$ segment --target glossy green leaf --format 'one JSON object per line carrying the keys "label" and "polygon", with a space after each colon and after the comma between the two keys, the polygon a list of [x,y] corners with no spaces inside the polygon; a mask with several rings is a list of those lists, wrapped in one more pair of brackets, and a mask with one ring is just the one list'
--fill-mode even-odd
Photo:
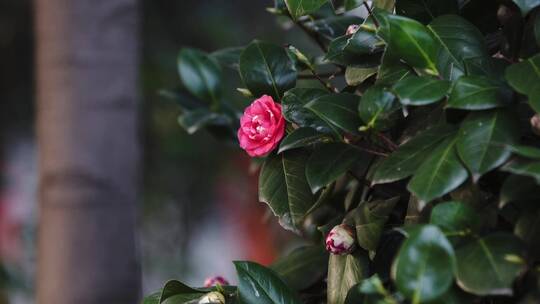
{"label": "glossy green leaf", "polygon": [[328,51],[325,57],[325,60],[340,65],[360,67],[368,68],[377,66],[379,62],[383,45],[379,38],[374,33],[359,29],[353,36],[345,35],[332,40],[328,48]]}
{"label": "glossy green leaf", "polygon": [[456,145],[459,156],[465,165],[471,172],[474,180],[478,180],[480,176],[504,163],[511,155],[510,149],[505,144],[515,143],[519,138],[518,120],[507,110],[497,110],[493,111],[472,112],[462,123]]}
{"label": "glossy green leaf", "polygon": [[319,143],[331,141],[331,137],[322,133],[317,132],[315,129],[308,127],[302,127],[295,130],[286,136],[281,142],[279,148],[278,153],[289,150],[303,147]]}
{"label": "glossy green leaf", "polygon": [[520,238],[521,240],[525,242],[528,248],[529,254],[536,258],[540,257],[540,248],[538,245],[540,242],[540,210],[536,210],[532,212],[525,212],[521,215],[516,223],[514,230],[514,234]]}
{"label": "glossy green leaf", "polygon": [[246,86],[256,98],[266,94],[271,95],[278,102],[285,91],[295,86],[297,74],[292,61],[283,47],[269,43],[255,40],[246,47],[240,56],[239,65],[239,72]]}
{"label": "glossy green leaf", "polygon": [[455,128],[449,125],[441,125],[429,129],[419,134],[399,147],[396,151],[382,161],[376,168],[372,178],[372,183],[376,184],[393,182],[410,176],[416,172],[416,171],[432,151],[442,140],[451,135],[455,134]]}
{"label": "glossy green leaf", "polygon": [[188,91],[202,100],[212,103],[216,108],[219,103],[222,89],[222,72],[218,63],[204,52],[195,49],[185,48],[180,51],[178,58],[178,71],[182,82]]}
{"label": "glossy green leaf", "polygon": [[389,216],[399,199],[398,197],[386,200],[378,200],[366,202],[362,202],[353,212],[352,216],[356,230],[356,235],[358,243],[363,249],[370,251],[376,250],[381,235],[383,231],[384,226],[387,221]]}
{"label": "glossy green leaf", "polygon": [[451,91],[448,101],[447,107],[451,108],[469,110],[482,110],[505,106],[509,104],[508,93],[504,87],[498,82],[482,76],[461,76],[455,83]]}
{"label": "glossy green leaf", "polygon": [[540,160],[540,148],[535,147],[531,146],[519,145],[508,143],[507,146],[510,151],[514,154],[525,158]]}
{"label": "glossy green leaf", "polygon": [[378,70],[379,69],[375,67],[365,68],[359,68],[351,66],[347,66],[345,73],[345,78],[347,85],[351,86],[355,86],[359,85],[365,81],[367,79],[372,76],[376,74]]}
{"label": "glossy green leaf", "polygon": [[505,180],[500,190],[499,199],[499,207],[501,208],[505,206],[506,204],[514,202],[532,201],[535,202],[540,201],[540,187],[534,178],[518,175],[509,175]]}
{"label": "glossy green leaf", "polygon": [[345,35],[347,28],[352,24],[361,24],[364,20],[361,18],[356,16],[346,15],[339,16],[334,16],[322,19],[313,20],[305,23],[306,27],[313,31],[314,31],[321,35],[327,39],[332,40],[341,36]]}
{"label": "glossy green leaf", "polygon": [[312,194],[305,175],[307,156],[303,151],[293,150],[284,152],[278,155],[271,155],[265,161],[261,170],[259,178],[259,201],[268,204],[274,214],[280,218],[280,223],[284,228],[293,230],[300,225],[305,214],[314,203],[316,199]]}
{"label": "glossy green leaf", "polygon": [[527,95],[530,106],[538,113],[540,113],[540,54],[538,54],[521,62],[510,66],[506,69],[505,76],[510,86],[518,92],[522,94]]}
{"label": "glossy green leaf", "polygon": [[288,10],[293,19],[297,20],[299,17],[316,12],[319,9],[326,3],[329,1],[327,0],[285,0]]}
{"label": "glossy green leaf", "polygon": [[306,165],[306,169],[305,173],[312,192],[314,193],[334,181],[338,178],[353,166],[355,162],[359,160],[363,155],[360,151],[353,147],[353,146],[341,143],[329,143],[321,146],[320,148],[316,149],[309,159]]}
{"label": "glossy green leaf", "polygon": [[522,257],[522,244],[516,237],[510,234],[493,234],[482,238],[479,238],[461,247],[456,250],[457,266],[457,281],[459,286],[466,291],[478,295],[512,295],[512,282],[523,270],[525,265],[518,262],[510,257]]}
{"label": "glossy green leaf", "polygon": [[389,52],[385,52],[382,57],[380,66],[377,73],[376,84],[389,86],[393,85],[397,82],[411,75],[415,75],[413,71],[406,65],[399,60],[399,58],[393,57]]}
{"label": "glossy green leaf", "polygon": [[286,120],[299,126],[304,127],[310,127],[322,133],[330,133],[334,128],[311,111],[304,107],[309,102],[318,98],[329,94],[329,92],[323,89],[315,88],[295,88],[286,92],[282,100],[282,112]]}
{"label": "glossy green leaf", "polygon": [[407,186],[408,190],[417,196],[422,202],[429,202],[455,189],[459,186],[467,179],[468,175],[467,171],[461,163],[455,150],[455,138],[451,138],[446,139],[435,148],[425,160],[415,173]]}
{"label": "glossy green leaf", "polygon": [[455,264],[455,256],[454,251],[450,243],[440,229],[433,225],[425,225],[419,227],[412,232],[407,240],[404,242],[394,263],[395,275],[395,282],[399,291],[414,303],[423,303],[437,298],[446,292],[450,287],[453,281]]}
{"label": "glossy green leaf", "polygon": [[540,0],[512,0],[520,9],[522,16],[525,16],[536,7],[540,6]]}
{"label": "glossy green leaf", "polygon": [[241,302],[245,304],[300,304],[301,302],[296,294],[291,290],[287,286],[274,271],[259,264],[253,262],[243,261],[237,261],[233,263],[235,265],[239,281],[238,289]]}
{"label": "glossy green leaf", "polygon": [[216,51],[210,54],[210,56],[220,63],[222,65],[230,68],[237,69],[238,69],[239,66],[240,56],[244,49],[243,47],[230,47],[232,48],[227,48]]}
{"label": "glossy green leaf", "polygon": [[382,24],[379,31],[379,35],[387,42],[387,51],[398,56],[410,65],[418,69],[422,69],[431,74],[438,74],[436,62],[437,61],[438,43],[431,32],[422,24],[412,19],[396,15],[387,14],[377,17]]}
{"label": "glossy green leaf", "polygon": [[325,95],[311,101],[304,106],[310,110],[320,118],[333,126],[338,128],[346,132],[356,133],[361,123],[356,111],[359,101],[359,96],[347,93],[339,93],[335,94]]}
{"label": "glossy green leaf", "polygon": [[537,46],[540,47],[540,14],[537,14],[535,18],[533,32],[536,42]]}
{"label": "glossy green leaf", "polygon": [[190,134],[192,134],[207,126],[230,126],[232,123],[231,119],[226,115],[208,111],[207,109],[202,108],[183,113],[179,116],[178,121],[181,126]]}
{"label": "glossy green leaf", "polygon": [[457,5],[457,1],[453,0],[396,0],[396,10],[397,14],[409,17],[424,23],[428,22],[434,18],[441,15],[457,13],[458,9]]}
{"label": "glossy green leaf", "polygon": [[399,103],[396,102],[395,97],[392,92],[391,92],[382,86],[378,85],[374,85],[365,91],[358,106],[359,115],[365,125],[365,128],[373,128],[379,130],[383,130],[391,126],[396,119],[396,113],[399,109]]}
{"label": "glossy green leaf", "polygon": [[341,255],[337,255],[331,254],[329,260],[327,284],[327,303],[332,304],[343,304],[351,287],[362,281],[367,276],[368,270],[368,259],[365,253],[357,250],[353,254]]}
{"label": "glossy green leaf", "polygon": [[473,207],[466,203],[458,201],[450,201],[437,204],[431,211],[430,223],[439,227],[444,233],[455,234],[474,232],[478,230],[481,222],[477,213]]}
{"label": "glossy green leaf", "polygon": [[327,270],[328,252],[321,246],[304,246],[296,249],[286,256],[279,259],[270,266],[287,284],[289,286],[296,290],[302,290],[309,287],[323,278],[326,274]]}
{"label": "glossy green leaf", "polygon": [[540,161],[533,161],[525,159],[514,159],[502,166],[501,170],[515,174],[534,178],[540,185]]}
{"label": "glossy green leaf", "polygon": [[441,80],[425,76],[420,77],[408,77],[399,81],[393,86],[392,90],[399,99],[402,104],[407,105],[427,105],[438,101],[445,97],[448,92],[450,87],[450,81]]}
{"label": "glossy green leaf", "polygon": [[[465,62],[472,59],[485,58],[490,58],[482,33],[472,24],[465,19],[456,15],[445,15],[435,19],[427,26],[429,28],[440,45],[437,57],[437,68],[446,79],[455,80],[466,73]],[[487,64],[491,63],[487,60]]]}

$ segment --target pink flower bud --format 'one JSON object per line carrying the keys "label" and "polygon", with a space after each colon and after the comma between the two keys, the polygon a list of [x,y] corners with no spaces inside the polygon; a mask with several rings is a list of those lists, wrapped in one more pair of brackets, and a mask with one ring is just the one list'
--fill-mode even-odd
{"label": "pink flower bud", "polygon": [[208,288],[219,284],[220,285],[229,285],[229,283],[226,279],[221,276],[214,276],[206,279],[204,283],[204,287]]}
{"label": "pink flower bud", "polygon": [[539,114],[535,114],[530,120],[531,130],[532,128],[533,133],[539,136],[540,136],[540,118]]}
{"label": "pink flower bud", "polygon": [[346,35],[351,35],[357,32],[360,27],[359,25],[353,24],[349,26],[346,31]]}
{"label": "pink flower bud", "polygon": [[341,224],[334,227],[329,233],[326,238],[326,249],[333,254],[344,255],[350,253],[354,250],[355,246],[355,241],[353,235],[353,230],[349,226],[345,224]]}
{"label": "pink flower bud", "polygon": [[219,292],[214,292],[216,291],[212,292],[209,292],[199,299],[198,304],[225,304],[225,299],[223,295]]}

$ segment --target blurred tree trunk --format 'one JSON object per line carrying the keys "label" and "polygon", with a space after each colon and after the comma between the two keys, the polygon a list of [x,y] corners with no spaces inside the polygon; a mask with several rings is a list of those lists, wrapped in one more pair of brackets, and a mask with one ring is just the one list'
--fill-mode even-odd
{"label": "blurred tree trunk", "polygon": [[37,125],[39,156],[39,198],[40,204],[37,287],[37,299],[39,304],[51,304],[136,303],[140,297],[140,274],[135,237],[136,203],[139,151],[137,136],[137,107],[138,25],[136,0],[35,0],[37,48]]}

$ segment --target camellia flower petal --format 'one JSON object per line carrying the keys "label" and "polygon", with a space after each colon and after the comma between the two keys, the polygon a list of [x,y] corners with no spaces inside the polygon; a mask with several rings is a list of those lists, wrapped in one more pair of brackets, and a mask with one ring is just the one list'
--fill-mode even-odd
{"label": "camellia flower petal", "polygon": [[330,253],[339,255],[343,255],[351,253],[355,247],[355,242],[353,234],[353,230],[346,224],[342,224],[334,227],[329,233],[326,238],[326,248]]}
{"label": "camellia flower petal", "polygon": [[220,276],[215,276],[207,278],[204,282],[204,287],[211,287],[219,284],[220,285],[229,285],[229,283],[224,277]]}
{"label": "camellia flower petal", "polygon": [[249,106],[245,110],[243,115],[240,120],[240,127],[237,134],[240,145],[250,156],[255,157],[263,156],[267,154],[277,147],[285,132],[285,121],[282,115],[281,105],[275,102],[271,96],[265,95],[257,99]]}

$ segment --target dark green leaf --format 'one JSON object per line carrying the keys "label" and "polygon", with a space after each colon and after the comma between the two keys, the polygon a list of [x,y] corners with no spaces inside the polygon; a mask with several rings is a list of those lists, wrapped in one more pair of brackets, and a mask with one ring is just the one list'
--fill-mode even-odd
{"label": "dark green leaf", "polygon": [[457,5],[457,1],[453,0],[396,0],[396,11],[399,15],[403,15],[412,18],[421,22],[426,23],[435,17],[446,14],[456,13],[458,9]]}
{"label": "dark green leaf", "polygon": [[379,69],[375,67],[365,68],[359,68],[351,66],[347,66],[345,74],[345,78],[347,85],[351,86],[355,86],[359,85],[365,81],[367,79],[372,76],[376,74],[378,70]]}
{"label": "dark green leaf", "polygon": [[301,290],[309,287],[324,277],[327,271],[328,252],[321,246],[304,246],[296,249],[286,256],[277,260],[277,261],[272,264],[271,268],[280,275],[287,284],[289,286],[296,290]]}
{"label": "dark green leaf", "polygon": [[210,56],[216,60],[221,64],[228,67],[235,69],[238,69],[239,65],[240,56],[242,52],[245,49],[242,47],[230,47],[232,48],[227,48],[216,51],[210,54]]}
{"label": "dark green leaf", "polygon": [[480,221],[476,211],[469,204],[457,201],[448,201],[450,202],[439,203],[431,211],[430,223],[439,227],[443,232],[452,234],[467,233],[473,231],[473,232],[478,230]]}
{"label": "dark green leaf", "polygon": [[386,14],[378,17],[381,26],[378,34],[388,43],[387,51],[398,56],[410,65],[416,68],[425,70],[429,74],[438,74],[436,63],[437,59],[438,43],[431,32],[422,24],[412,19],[396,15]]}
{"label": "dark green leaf", "polygon": [[317,116],[333,126],[350,133],[356,133],[361,123],[356,111],[359,101],[359,96],[347,93],[339,93],[335,94],[325,95],[315,99],[306,104],[305,107],[317,115]]}
{"label": "dark green leaf", "polygon": [[450,87],[450,81],[439,80],[431,77],[422,76],[420,77],[408,77],[397,82],[393,87],[393,91],[399,99],[402,104],[407,105],[424,105],[436,102],[445,97],[448,92]]}
{"label": "dark green leaf", "polygon": [[422,202],[428,202],[445,194],[455,189],[459,186],[466,180],[468,175],[467,171],[461,163],[455,150],[455,138],[452,137],[445,140],[436,147],[422,165],[417,170],[408,185],[408,190],[415,194]]}
{"label": "dark green leaf", "polygon": [[513,154],[526,158],[540,160],[540,148],[530,146],[520,145],[513,145],[509,142],[508,147]]}
{"label": "dark green leaf", "polygon": [[318,33],[327,39],[332,40],[339,37],[344,35],[349,25],[354,24],[360,24],[364,21],[361,17],[346,15],[341,16],[335,16],[316,20],[305,23],[306,27]]}
{"label": "dark green leaf", "polygon": [[426,158],[439,142],[451,135],[455,134],[455,128],[449,125],[441,125],[429,129],[419,134],[401,146],[387,158],[382,161],[376,169],[372,179],[372,184],[386,183],[393,182],[407,177],[413,174],[424,162]]}
{"label": "dark green leaf", "polygon": [[300,17],[309,14],[316,12],[320,8],[329,0],[285,0],[288,9],[291,16],[296,20]]}
{"label": "dark green leaf", "polygon": [[239,68],[240,74],[246,86],[256,98],[266,94],[271,95],[276,101],[280,101],[282,96],[285,91],[295,86],[297,74],[292,61],[284,48],[274,44],[255,40],[247,46],[241,54],[239,64]]}
{"label": "dark green leaf", "polygon": [[535,212],[526,212],[522,214],[516,223],[514,230],[514,234],[522,240],[528,245],[529,251],[532,256],[536,257],[540,256],[540,248],[538,245],[540,242],[540,210],[536,210]]}
{"label": "dark green leaf", "polygon": [[414,230],[403,244],[394,263],[395,275],[395,281],[399,291],[414,303],[423,303],[437,298],[446,292],[450,287],[453,280],[455,264],[455,257],[453,248],[442,232],[435,225],[424,225]]}
{"label": "dark green leaf", "polygon": [[505,144],[511,144],[516,142],[519,138],[518,120],[512,114],[506,110],[497,110],[495,111],[484,111],[471,113],[462,123],[456,145],[458,153],[463,162],[472,174],[473,180],[477,180],[485,173],[501,165],[509,158],[511,153]]}
{"label": "dark green leaf", "polygon": [[454,15],[445,15],[435,19],[428,27],[436,38],[439,43],[440,47],[438,51],[437,62],[437,67],[441,73],[446,79],[455,80],[466,72],[464,64],[467,60],[482,58],[489,58],[489,54],[482,34],[476,27],[466,20],[461,17]]}
{"label": "dark green leaf", "polygon": [[368,261],[367,256],[358,250],[352,254],[342,255],[337,255],[331,254],[329,260],[327,284],[327,303],[338,304],[344,303],[350,288],[359,283],[367,276],[368,268]]}
{"label": "dark green leaf", "polygon": [[540,185],[540,161],[532,161],[524,159],[513,159],[502,167],[501,170],[515,174],[534,178]]}
{"label": "dark green leaf", "polygon": [[220,101],[221,93],[222,89],[221,85],[222,81],[222,72],[218,63],[204,52],[193,49],[185,48],[180,51],[178,58],[178,69],[182,82],[188,91],[199,98],[208,102],[212,103],[214,107],[217,107]]}
{"label": "dark green leaf", "polygon": [[383,130],[391,126],[396,119],[396,113],[399,109],[399,103],[395,102],[395,96],[390,91],[379,85],[374,85],[365,91],[358,106],[359,116],[364,122],[367,129],[372,128],[379,130]]}
{"label": "dark green leaf", "polygon": [[207,109],[201,108],[192,111],[186,112],[180,115],[178,119],[179,124],[190,134],[192,134],[196,132],[202,128],[209,126],[230,126],[232,122],[228,116],[208,111]]}
{"label": "dark green leaf", "polygon": [[191,95],[186,89],[182,88],[178,88],[174,89],[164,89],[157,91],[160,96],[172,101],[176,102],[179,106],[182,112],[189,111],[200,108],[206,107],[206,104],[202,101]]}
{"label": "dark green leaf", "polygon": [[511,65],[506,69],[505,76],[509,84],[517,91],[528,96],[530,106],[538,113],[540,113],[540,53],[530,58],[519,63]]}
{"label": "dark green leaf", "polygon": [[540,186],[536,182],[534,178],[527,177],[519,175],[510,175],[504,182],[501,188],[499,196],[499,207],[501,208],[507,204],[512,202],[529,201],[534,201],[535,203],[540,200]]}
{"label": "dark green leaf", "polygon": [[407,66],[400,61],[399,58],[393,57],[389,52],[384,52],[377,74],[377,79],[376,83],[382,85],[392,85],[397,82],[409,76],[414,75],[413,71]]}
{"label": "dark green leaf", "polygon": [[455,83],[450,94],[447,107],[452,108],[468,110],[482,110],[505,106],[509,104],[507,90],[498,82],[482,76],[461,76]]}
{"label": "dark green leaf", "polygon": [[317,132],[315,129],[307,127],[302,127],[295,130],[285,137],[281,142],[279,148],[278,153],[289,150],[303,147],[319,143],[331,141],[331,137],[322,133]]}
{"label": "dark green leaf", "polygon": [[540,14],[537,14],[535,18],[533,31],[537,46],[540,47]]}
{"label": "dark green leaf", "polygon": [[285,119],[302,127],[310,127],[322,133],[332,133],[333,127],[309,110],[304,107],[309,102],[318,98],[329,94],[327,90],[315,88],[295,88],[286,92],[282,100],[282,109]]}
{"label": "dark green leaf", "polygon": [[358,150],[352,146],[341,143],[331,143],[323,145],[315,151],[309,159],[306,165],[306,169],[305,173],[312,192],[314,193],[334,181],[338,178],[353,166],[355,162],[361,158],[363,154]]}
{"label": "dark green leaf", "polygon": [[207,291],[189,287],[181,282],[176,280],[169,280],[164,286],[162,290],[160,298],[158,303],[161,303],[170,298],[174,296],[181,295],[186,295],[190,298],[195,298],[199,297]]}
{"label": "dark green leaf", "polygon": [[239,296],[242,303],[249,304],[300,304],[301,302],[296,294],[287,287],[285,283],[281,280],[275,272],[263,266],[253,262],[243,261],[238,261],[234,262],[239,280]]}
{"label": "dark green leaf", "polygon": [[336,38],[330,44],[325,59],[330,62],[341,65],[361,67],[374,67],[379,63],[382,46],[379,39],[372,33],[359,29],[353,36],[347,35]]}
{"label": "dark green leaf", "polygon": [[377,246],[385,224],[394,207],[399,200],[399,196],[388,200],[380,200],[365,202],[363,202],[354,210],[353,219],[356,229],[356,234],[358,243],[364,250],[373,251],[377,249]]}
{"label": "dark green leaf", "polygon": [[528,13],[534,9],[535,7],[540,6],[540,0],[513,0],[513,1],[520,9],[523,17],[524,16],[525,17]]}
{"label": "dark green leaf", "polygon": [[156,292],[144,297],[143,302],[143,304],[160,304],[159,299],[160,301],[161,293],[162,292]]}
{"label": "dark green leaf", "polygon": [[456,253],[457,263],[457,278],[459,286],[466,291],[478,295],[512,295],[512,282],[522,271],[525,265],[518,262],[513,257],[522,257],[522,244],[515,236],[508,234],[494,234],[479,238],[457,249]]}
{"label": "dark green leaf", "polygon": [[278,155],[272,155],[267,158],[261,170],[259,181],[259,200],[268,204],[274,214],[280,217],[280,224],[287,229],[295,230],[301,223],[305,214],[314,203],[315,199],[311,192],[305,176],[305,168],[307,157],[304,151],[295,150],[284,152]]}

